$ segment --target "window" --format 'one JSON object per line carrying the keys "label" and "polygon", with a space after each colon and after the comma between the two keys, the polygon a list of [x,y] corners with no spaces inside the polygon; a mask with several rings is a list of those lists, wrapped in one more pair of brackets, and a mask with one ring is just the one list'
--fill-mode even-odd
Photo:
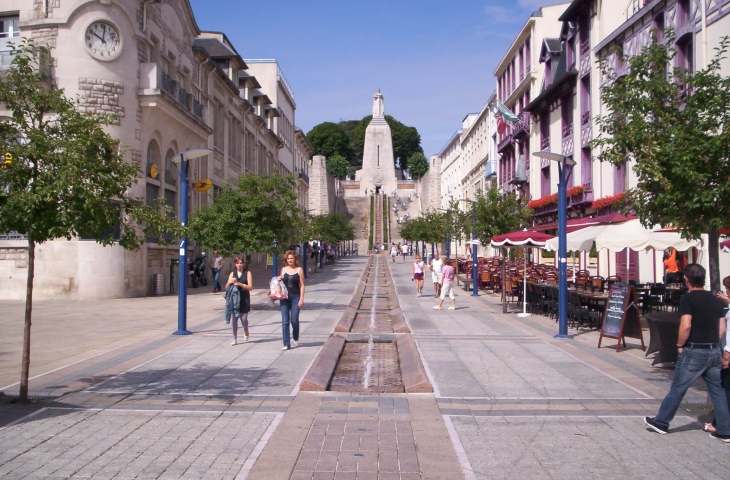
{"label": "window", "polygon": [[169,149],[166,154],[165,165],[164,180],[167,184],[175,186],[177,183],[175,175],[173,173],[173,169],[172,160],[176,153],[171,149]]}
{"label": "window", "polygon": [[546,166],[541,169],[541,196],[545,196],[550,194],[550,174],[551,166],[549,162]]}
{"label": "window", "polygon": [[591,148],[583,148],[581,151],[581,184],[588,189],[592,187],[592,165]]}
{"label": "window", "polygon": [[591,105],[590,76],[588,75],[581,79],[580,85],[581,93],[581,125],[584,125],[590,123],[591,111]]}
{"label": "window", "polygon": [[689,22],[691,18],[691,13],[690,0],[678,0],[677,5],[677,26],[682,26]]}
{"label": "window", "polygon": [[665,22],[664,13],[662,12],[657,15],[654,20],[654,29],[656,33],[657,41],[661,42],[664,38]]}
{"label": "window", "polygon": [[687,73],[693,73],[694,69],[694,55],[693,36],[691,33],[682,37],[677,43],[677,66],[684,70]]}
{"label": "window", "polygon": [[147,182],[146,187],[146,205],[152,205],[159,197],[159,187],[156,185]]}
{"label": "window", "polygon": [[615,167],[614,174],[614,195],[626,191],[626,187],[627,181],[626,174],[627,170],[626,167],[626,163],[623,163],[619,166]]}
{"label": "window", "polygon": [[540,114],[540,120],[539,118],[540,126],[541,146],[541,150],[545,150],[549,149],[550,143],[550,133],[549,116],[549,112],[545,111]]}
{"label": "window", "polygon": [[561,104],[562,130],[562,138],[565,138],[573,134],[573,99],[572,92],[562,97]]}
{"label": "window", "polygon": [[19,26],[18,28],[19,17],[0,17],[0,38],[10,38],[19,36]]}
{"label": "window", "polygon": [[165,204],[172,208],[172,212],[169,214],[169,218],[173,219],[177,217],[177,211],[176,192],[172,190],[166,189],[164,193]]}
{"label": "window", "polygon": [[[146,174],[149,178],[159,179],[160,153],[159,146],[155,140],[151,140],[148,145],[147,153]],[[152,167],[154,165],[156,166],[153,177],[153,171]]]}

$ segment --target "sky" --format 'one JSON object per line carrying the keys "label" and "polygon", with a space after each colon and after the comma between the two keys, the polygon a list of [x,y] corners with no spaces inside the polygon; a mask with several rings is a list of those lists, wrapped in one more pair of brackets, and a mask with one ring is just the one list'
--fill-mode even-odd
{"label": "sky", "polygon": [[200,30],[223,31],[243,58],[275,58],[293,91],[297,106],[295,124],[306,133],[321,122],[359,119],[372,113],[372,97],[379,87],[385,98],[385,111],[403,123],[417,128],[421,136],[424,152],[427,156],[438,154],[456,131],[467,114],[479,112],[495,88],[494,70],[532,12],[544,5],[562,3],[557,0],[270,0],[259,2],[236,0],[189,0]]}

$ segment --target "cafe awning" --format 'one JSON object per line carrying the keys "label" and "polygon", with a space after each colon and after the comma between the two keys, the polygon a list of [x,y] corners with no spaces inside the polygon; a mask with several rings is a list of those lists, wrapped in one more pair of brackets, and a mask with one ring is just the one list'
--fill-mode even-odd
{"label": "cafe awning", "polygon": [[491,239],[491,247],[536,247],[540,248],[545,246],[545,242],[555,237],[554,236],[540,232],[527,230],[522,230],[496,236]]}
{"label": "cafe awning", "polygon": [[730,240],[726,240],[726,241],[720,243],[720,250],[725,253],[730,253]]}
{"label": "cafe awning", "polygon": [[[612,224],[624,222],[638,218],[634,215],[626,215],[618,213],[595,217],[575,218],[567,220],[567,231],[568,233],[591,226],[606,224]],[[535,225],[532,230],[543,232],[551,230],[557,230],[558,227],[557,222],[549,222],[547,223]]]}

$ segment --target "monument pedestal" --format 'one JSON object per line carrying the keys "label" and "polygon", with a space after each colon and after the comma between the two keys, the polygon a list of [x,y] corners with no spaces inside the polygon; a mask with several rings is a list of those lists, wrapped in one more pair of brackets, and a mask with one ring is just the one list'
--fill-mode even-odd
{"label": "monument pedestal", "polygon": [[366,130],[365,137],[362,168],[356,172],[356,180],[360,182],[360,190],[364,195],[364,188],[369,190],[379,188],[387,195],[392,195],[393,191],[397,189],[397,178],[395,170],[392,137],[391,130],[384,117],[384,97],[379,91],[374,95],[373,106],[373,117]]}

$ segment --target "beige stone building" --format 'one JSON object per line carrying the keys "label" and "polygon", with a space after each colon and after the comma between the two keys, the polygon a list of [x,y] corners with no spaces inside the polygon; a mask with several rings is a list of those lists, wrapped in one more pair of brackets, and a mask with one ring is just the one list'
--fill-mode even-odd
{"label": "beige stone building", "polygon": [[[78,96],[82,110],[117,114],[118,121],[106,129],[126,150],[126,160],[140,166],[140,178],[131,193],[150,202],[160,197],[177,211],[179,181],[170,159],[185,149],[205,147],[212,149],[213,154],[191,162],[190,180],[211,179],[214,188],[202,193],[191,189],[189,201],[192,211],[211,201],[223,185],[244,173],[294,172],[296,144],[293,96],[290,108],[283,107],[279,90],[246,71],[249,67],[223,33],[199,31],[188,0],[135,1],[0,0],[0,67],[7,68],[11,60],[6,43],[20,37],[31,37],[54,48],[50,81],[70,97]],[[90,239],[59,240],[38,246],[36,272],[46,280],[36,285],[35,297],[92,299],[143,296],[152,293],[152,274],[162,273],[169,284],[170,260],[178,258],[176,246],[162,246],[152,237],[139,252],[128,252],[118,247],[102,247]],[[0,298],[24,298],[26,269],[23,257],[27,247],[22,235],[7,231],[0,239]],[[312,153],[303,143],[299,161],[306,167],[305,158]],[[306,195],[306,181],[298,186],[300,194]],[[290,124],[280,120],[283,112]],[[191,246],[189,257],[197,253]]]}

